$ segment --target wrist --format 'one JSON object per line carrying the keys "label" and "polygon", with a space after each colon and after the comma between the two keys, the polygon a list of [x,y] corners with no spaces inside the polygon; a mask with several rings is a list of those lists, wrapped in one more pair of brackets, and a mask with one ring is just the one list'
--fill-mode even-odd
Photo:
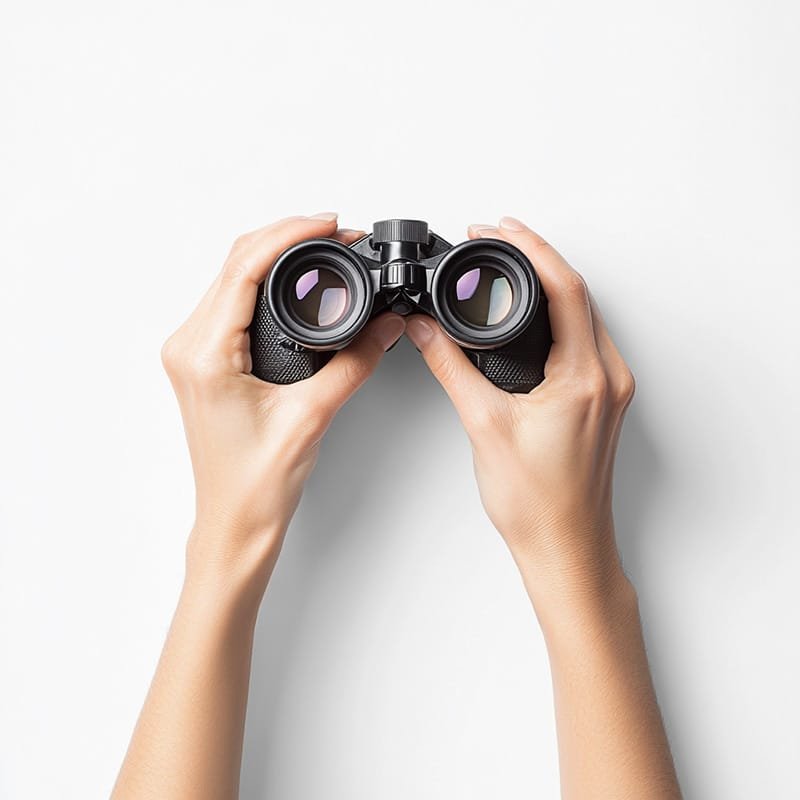
{"label": "wrist", "polygon": [[[634,587],[624,573],[614,539],[613,527],[565,538],[555,534],[549,537],[549,546],[532,548],[512,548],[512,553],[547,640],[566,629],[582,631],[587,625],[596,626],[613,624],[632,615],[638,619],[638,601]],[[555,546],[554,542],[571,540],[571,546]]]}
{"label": "wrist", "polygon": [[280,552],[287,525],[279,521],[261,526],[246,527],[198,520],[190,533],[186,548],[186,567],[183,593],[202,602],[207,598],[220,607],[239,613],[255,615]]}
{"label": "wrist", "polygon": [[615,631],[620,631],[639,621],[638,598],[635,589],[619,565],[601,581],[580,581],[574,586],[548,587],[546,591],[540,586],[533,590],[526,584],[549,651],[585,651],[586,647],[613,636]]}

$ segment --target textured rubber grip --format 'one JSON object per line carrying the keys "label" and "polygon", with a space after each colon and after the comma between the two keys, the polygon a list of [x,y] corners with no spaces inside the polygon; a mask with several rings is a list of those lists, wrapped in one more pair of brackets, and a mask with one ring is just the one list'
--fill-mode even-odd
{"label": "textured rubber grip", "polygon": [[519,393],[528,392],[544,380],[544,369],[552,342],[546,298],[542,295],[534,318],[522,334],[505,346],[495,350],[464,350],[470,359],[483,374],[494,384],[508,392]]}
{"label": "textured rubber grip", "polygon": [[424,221],[400,219],[392,219],[375,222],[373,226],[372,242],[378,244],[390,242],[408,242],[422,244],[429,244],[429,233],[428,224]]}
{"label": "textured rubber grip", "polygon": [[285,339],[275,324],[269,312],[266,299],[260,290],[250,331],[250,346],[252,358],[252,374],[264,381],[276,384],[291,384],[310,377],[322,368],[334,355],[333,351],[298,350],[286,346]]}

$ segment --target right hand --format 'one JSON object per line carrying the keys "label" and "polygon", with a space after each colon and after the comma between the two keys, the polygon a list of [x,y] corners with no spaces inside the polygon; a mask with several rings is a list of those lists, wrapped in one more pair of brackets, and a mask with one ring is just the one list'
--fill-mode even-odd
{"label": "right hand", "polygon": [[543,239],[517,220],[505,217],[498,226],[470,226],[470,238],[496,238],[513,244],[527,255],[535,266],[548,301],[554,342],[545,369],[545,381],[528,394],[508,394],[490,383],[430,317],[419,315],[408,319],[406,331],[451,399],[470,438],[481,499],[489,517],[504,538],[524,574],[534,601],[539,591],[570,591],[594,588],[621,574],[614,538],[611,501],[613,465],[624,413],[635,391],[632,375],[613,343],[581,276]]}

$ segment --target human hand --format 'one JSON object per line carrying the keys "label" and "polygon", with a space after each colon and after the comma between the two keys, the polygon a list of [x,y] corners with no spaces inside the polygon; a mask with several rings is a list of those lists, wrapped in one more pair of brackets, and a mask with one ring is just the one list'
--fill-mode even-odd
{"label": "human hand", "polygon": [[227,583],[240,578],[263,590],[305,482],[315,462],[320,441],[336,412],[372,373],[386,350],[404,331],[404,319],[388,312],[373,320],[350,346],[340,352],[312,378],[289,385],[270,385],[252,376],[248,329],[252,319],[258,288],[280,252],[299,241],[315,237],[334,237],[348,245],[363,233],[337,229],[336,215],[327,213],[309,217],[291,217],[237,238],[221,272],[191,316],[165,343],[161,356],[179,402],[191,456],[196,488],[196,519],[187,550],[187,571],[206,576],[224,574]]}
{"label": "human hand", "polygon": [[632,375],[612,341],[582,278],[548,243],[517,220],[505,217],[498,226],[470,226],[470,238],[497,238],[521,248],[535,266],[546,295],[554,341],[545,369],[545,381],[528,394],[508,394],[489,382],[430,317],[418,315],[408,318],[406,331],[453,402],[470,439],[480,495],[488,516],[503,536],[521,569],[535,604],[540,596],[594,589],[620,573],[614,537],[611,498],[614,459],[623,416],[635,390]]}

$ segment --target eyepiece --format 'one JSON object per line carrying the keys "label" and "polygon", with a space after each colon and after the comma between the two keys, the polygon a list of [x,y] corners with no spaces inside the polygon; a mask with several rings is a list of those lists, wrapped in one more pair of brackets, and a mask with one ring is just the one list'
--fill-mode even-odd
{"label": "eyepiece", "polygon": [[367,321],[372,307],[373,290],[366,265],[356,253],[342,244],[333,240],[316,239],[299,243],[282,254],[272,268],[267,286],[267,299],[270,312],[279,328],[293,341],[310,349],[323,350],[337,349],[354,337]]}
{"label": "eyepiece", "polygon": [[526,328],[535,314],[540,294],[538,279],[530,262],[524,254],[512,245],[496,240],[471,240],[455,247],[445,255],[434,274],[431,287],[432,300],[438,320],[447,333],[460,345],[477,349],[498,347],[512,340]]}

